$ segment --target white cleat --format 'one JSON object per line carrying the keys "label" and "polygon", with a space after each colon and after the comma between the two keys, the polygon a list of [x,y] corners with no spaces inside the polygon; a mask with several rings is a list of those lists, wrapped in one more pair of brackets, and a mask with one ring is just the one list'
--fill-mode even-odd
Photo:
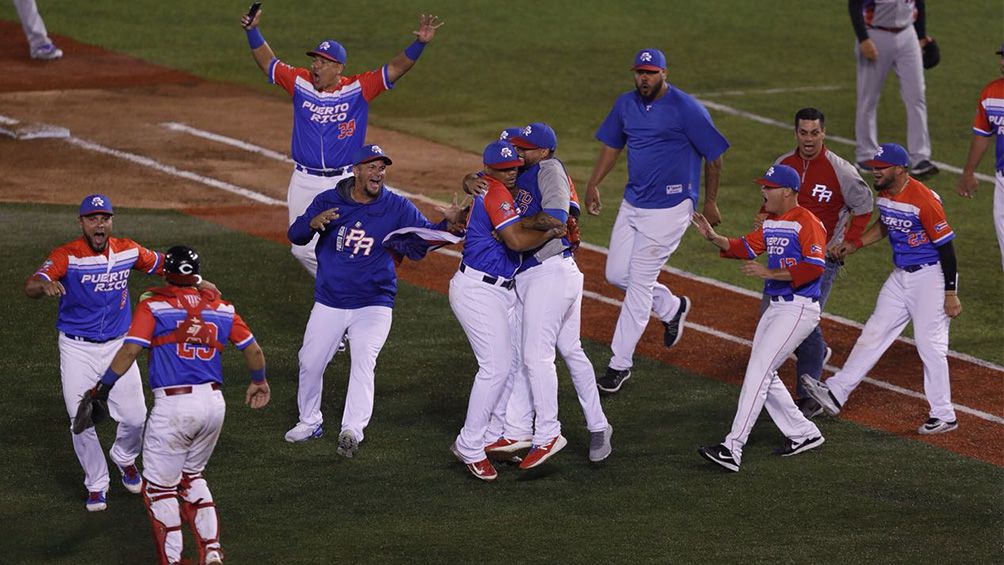
{"label": "white cleat", "polygon": [[814,380],[808,375],[801,375],[800,381],[806,393],[819,404],[828,415],[834,416],[840,413],[842,407],[830,391],[827,385],[823,382]]}
{"label": "white cleat", "polygon": [[46,44],[32,51],[30,55],[32,59],[43,60],[56,60],[62,58],[64,52],[52,44]]}

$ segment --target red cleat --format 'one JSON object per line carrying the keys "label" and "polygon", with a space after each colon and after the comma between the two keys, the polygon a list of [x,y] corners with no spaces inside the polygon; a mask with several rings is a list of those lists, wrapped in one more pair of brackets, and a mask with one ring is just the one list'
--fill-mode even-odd
{"label": "red cleat", "polygon": [[530,448],[532,445],[531,441],[527,440],[513,440],[504,437],[485,447],[485,452],[490,455],[497,454],[512,454],[520,450]]}
{"label": "red cleat", "polygon": [[525,470],[533,468],[543,463],[553,455],[567,445],[567,441],[563,436],[559,435],[543,445],[537,446],[533,446],[518,468]]}

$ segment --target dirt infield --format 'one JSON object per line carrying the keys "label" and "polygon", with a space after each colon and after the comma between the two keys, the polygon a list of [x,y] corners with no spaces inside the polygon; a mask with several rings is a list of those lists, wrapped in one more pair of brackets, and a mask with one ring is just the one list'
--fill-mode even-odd
{"label": "dirt infield", "polygon": [[[63,60],[49,63],[30,61],[19,26],[0,20],[0,115],[23,122],[45,122],[69,128],[76,142],[57,139],[17,141],[0,137],[0,201],[77,204],[84,194],[101,191],[123,206],[176,209],[261,237],[284,243],[286,208],[249,203],[245,197],[208,187],[201,179],[215,179],[283,201],[291,167],[273,158],[164,127],[167,122],[183,123],[285,154],[289,148],[290,116],[289,100],[212,82],[62,38],[56,39],[67,54]],[[985,447],[1004,445],[1004,425],[959,412],[960,431],[942,436],[922,437],[915,432],[927,413],[927,402],[865,383],[852,399],[843,418],[923,441],[1004,467],[1004,451]],[[455,190],[463,174],[480,166],[477,155],[371,126],[367,139],[380,143],[396,160],[389,180],[412,192],[428,194]],[[722,381],[740,383],[749,353],[749,347],[691,329],[675,349],[663,349],[659,324],[651,324],[638,350],[642,355]],[[757,299],[694,280],[663,273],[661,281],[693,299],[695,306],[689,321],[748,339],[753,335],[758,309]],[[954,402],[1000,417],[1004,383],[1001,372],[950,358]],[[922,392],[922,368],[915,348],[897,341],[872,373],[884,382]],[[420,263],[405,263],[398,272],[403,280],[444,294],[457,259],[435,253]],[[584,301],[583,337],[605,343],[610,343],[618,308],[593,300]],[[624,295],[603,281],[604,255],[581,249],[576,258],[585,274],[586,290],[620,300]],[[830,364],[841,365],[860,332],[831,320],[824,320],[824,330],[835,354]],[[147,161],[127,160],[126,154],[153,160],[163,168],[155,171]],[[117,156],[93,150],[96,145],[119,152]],[[792,383],[793,369],[788,365],[782,375]],[[185,179],[167,170],[189,173]]]}

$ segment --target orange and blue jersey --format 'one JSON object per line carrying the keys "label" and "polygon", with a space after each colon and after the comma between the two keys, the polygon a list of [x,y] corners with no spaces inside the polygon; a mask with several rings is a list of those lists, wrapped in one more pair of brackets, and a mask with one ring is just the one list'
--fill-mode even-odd
{"label": "orange and blue jersey", "polygon": [[388,78],[386,66],[362,74],[342,77],[337,85],[323,92],[316,90],[311,81],[311,70],[293,67],[274,58],[269,67],[269,81],[284,88],[293,98],[293,124],[291,154],[294,161],[305,167],[313,169],[333,169],[351,165],[354,154],[364,145],[368,119],[369,102],[381,93],[394,87]]}
{"label": "orange and blue jersey", "polygon": [[35,274],[49,281],[60,281],[67,293],[59,299],[59,311],[56,326],[63,333],[96,342],[103,342],[124,335],[129,327],[131,308],[128,281],[131,270],[135,269],[151,274],[161,274],[163,267],[163,255],[147,249],[131,240],[110,237],[103,252],[95,252],[83,237],[55,248]]}
{"label": "orange and blue jersey", "polygon": [[911,178],[897,195],[889,195],[886,191],[880,192],[876,202],[880,215],[880,221],[885,225],[892,248],[894,265],[899,268],[931,264],[940,260],[937,248],[952,240],[956,236],[947,221],[940,197],[930,189],[915,179]]}
{"label": "orange and blue jersey", "polygon": [[995,136],[995,168],[997,172],[1004,172],[1004,78],[999,78],[988,84],[981,92],[976,115],[974,119],[972,127],[974,134],[986,137]]}
{"label": "orange and blue jersey", "polygon": [[771,296],[789,296],[793,294],[816,300],[820,295],[819,283],[825,264],[826,231],[820,220],[804,207],[796,206],[787,212],[764,221],[760,229],[754,231],[741,238],[729,238],[730,249],[722,251],[720,256],[741,259],[753,259],[764,252],[768,254],[767,267],[771,269],[786,269],[792,274],[792,281],[765,280],[764,294]]}
{"label": "orange and blue jersey", "polygon": [[488,189],[484,195],[475,197],[469,215],[463,253],[463,262],[468,266],[489,275],[509,279],[513,277],[521,262],[521,255],[511,250],[503,243],[494,237],[493,232],[500,232],[518,223],[520,216],[510,192],[500,181],[484,175],[483,178],[488,184]]}
{"label": "orange and blue jersey", "polygon": [[173,291],[173,296],[157,293],[141,301],[138,305],[125,341],[151,349],[149,365],[150,385],[152,389],[182,385],[194,385],[208,383],[222,383],[221,354],[217,348],[209,345],[170,341],[162,343],[157,339],[169,336],[190,316],[181,301],[190,301],[190,307],[196,307],[200,300],[204,300],[198,315],[207,333],[219,344],[231,342],[241,351],[256,341],[249,328],[229,302],[220,299],[218,293],[207,291],[200,292],[192,287],[167,287]]}

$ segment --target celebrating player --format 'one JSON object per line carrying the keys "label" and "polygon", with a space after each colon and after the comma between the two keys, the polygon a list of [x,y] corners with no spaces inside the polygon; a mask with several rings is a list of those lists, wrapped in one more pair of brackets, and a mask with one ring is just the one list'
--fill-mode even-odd
{"label": "celebrating player", "polygon": [[625,145],[628,150],[628,181],[621,206],[612,231],[606,267],[606,280],[627,292],[616,326],[611,347],[613,354],[605,374],[596,382],[600,390],[609,394],[616,393],[630,376],[635,349],[653,312],[664,323],[664,345],[670,348],[680,340],[690,305],[689,298],[675,296],[667,287],[657,282],[658,273],[679,244],[690,222],[699,194],[702,159],[704,163],[705,189],[704,215],[715,226],[721,221],[717,205],[721,156],[730,145],[714,125],[706,109],[692,97],[666,81],[666,58],[658,49],[643,49],[636,54],[633,66],[635,89],[620,96],[595,135],[602,145],[586,190],[586,210],[596,216],[601,212],[599,185],[613,167]]}
{"label": "celebrating player", "polygon": [[[397,282],[393,257],[381,244],[389,233],[403,227],[434,227],[410,201],[385,189],[385,174],[392,161],[378,145],[365,145],[356,152],[353,161],[354,176],[343,180],[333,189],[321,192],[290,227],[287,236],[292,244],[302,246],[317,238],[318,266],[313,306],[299,353],[298,423],[284,436],[288,442],[301,442],[323,435],[323,418],[320,408],[324,369],[332,357],[341,335],[348,334],[351,351],[351,368],[337,452],[346,457],[354,457],[372,413],[374,400],[374,374],[377,358],[390,330]],[[460,208],[454,205],[443,211],[451,224],[458,221]]]}
{"label": "celebrating player", "polygon": [[[38,270],[25,281],[24,293],[31,298],[59,297],[59,311],[56,326],[59,331],[60,368],[63,397],[70,420],[76,415],[79,399],[91,387],[117,351],[129,326],[131,310],[128,279],[132,269],[158,275],[163,269],[162,255],[141,246],[132,240],[111,237],[114,212],[109,197],[93,193],[83,199],[79,211],[80,238],[56,248]],[[109,454],[121,471],[123,484],[129,492],[140,493],[141,478],[135,463],[140,451],[146,411],[139,371],[135,363],[122,367],[123,381],[108,399],[111,415],[118,423],[116,437]],[[88,511],[104,511],[109,483],[108,467],[97,435],[92,428],[81,434],[71,434],[74,450],[85,474],[84,484],[89,493],[86,505]]]}
{"label": "celebrating player", "polygon": [[[874,158],[867,162],[874,172],[879,218],[862,236],[862,246],[870,245],[888,237],[892,246],[895,269],[886,281],[878,295],[875,310],[866,323],[842,370],[823,383],[802,378],[806,392],[820,403],[828,414],[838,414],[852,393],[908,323],[912,321],[917,348],[924,367],[924,391],[930,406],[929,419],[917,429],[920,434],[937,434],[955,430],[958,426],[952,402],[947,358],[950,319],[960,315],[962,307],[957,294],[957,263],[952,239],[956,236],[947,221],[940,199],[936,193],[909,175],[909,157],[905,149],[896,143],[881,144]],[[856,251],[856,247],[846,243],[837,251],[840,256]]]}
{"label": "celebrating player", "polygon": [[[77,420],[89,411],[87,404],[99,403],[118,390],[116,383],[135,364],[135,360],[144,348],[150,348],[149,378],[155,399],[143,442],[143,494],[161,565],[181,562],[182,548],[181,520],[188,523],[197,544],[200,564],[223,563],[217,510],[206,480],[202,475],[218,441],[226,409],[222,391],[221,353],[227,340],[243,352],[252,380],[246,391],[245,402],[255,410],[269,403],[270,391],[266,380],[264,355],[248,327],[230,303],[222,300],[216,290],[195,288],[201,282],[199,255],[190,247],[174,246],[164,256],[165,287],[151,289],[140,302],[126,338],[97,384],[81,402]],[[75,428],[93,424],[86,421],[75,421]]]}
{"label": "celebrating player", "polygon": [[[246,14],[241,19],[255,61],[271,82],[280,86],[292,96],[294,110],[291,155],[296,164],[289,183],[287,200],[290,225],[303,212],[319,193],[335,187],[341,180],[352,176],[352,157],[362,146],[366,137],[369,104],[376,96],[389,89],[412,68],[443,23],[435,16],[422,14],[414,42],[381,68],[357,75],[343,76],[347,64],[346,49],[335,40],[321,41],[314,50],[306,53],[313,59],[310,69],[293,67],[279,60],[265,41],[258,27],[262,13],[260,9],[250,20]],[[317,264],[314,239],[304,245],[294,245],[291,252],[316,279]]]}
{"label": "celebrating player", "polygon": [[[732,472],[739,472],[743,449],[763,407],[787,439],[786,445],[775,452],[782,456],[792,456],[822,445],[824,440],[819,430],[797,407],[776,370],[817,325],[820,317],[819,286],[825,263],[826,232],[821,222],[808,210],[798,205],[798,192],[802,183],[797,171],[786,165],[773,165],[757,182],[761,187],[765,211],[770,215],[758,229],[741,238],[728,238],[717,234],[703,214],[694,213],[692,222],[702,235],[720,249],[720,256],[748,260],[742,267],[744,274],[765,279],[764,293],[770,296],[770,304],[759,320],[731,431],[720,445],[700,447],[699,455]],[[766,266],[751,260],[765,252],[769,255]]]}

